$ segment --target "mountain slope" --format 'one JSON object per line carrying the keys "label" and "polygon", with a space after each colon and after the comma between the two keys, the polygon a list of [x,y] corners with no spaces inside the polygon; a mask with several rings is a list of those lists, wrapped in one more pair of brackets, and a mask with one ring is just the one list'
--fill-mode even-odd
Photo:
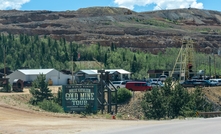
{"label": "mountain slope", "polygon": [[14,10],[0,11],[0,31],[13,34],[44,35],[50,36],[56,39],[64,38],[68,41],[73,41],[84,44],[98,43],[104,46],[109,46],[113,43],[119,47],[124,47],[131,48],[131,50],[135,50],[140,49],[154,53],[165,50],[168,47],[180,47],[182,43],[181,39],[185,36],[190,36],[194,41],[194,45],[197,51],[208,53],[216,53],[217,49],[221,46],[221,12],[208,10],[192,9],[161,10],[160,11],[144,12],[136,12],[123,8],[101,7],[93,7],[89,8],[83,8],[76,11],[65,11],[61,12],[43,11],[20,11]]}

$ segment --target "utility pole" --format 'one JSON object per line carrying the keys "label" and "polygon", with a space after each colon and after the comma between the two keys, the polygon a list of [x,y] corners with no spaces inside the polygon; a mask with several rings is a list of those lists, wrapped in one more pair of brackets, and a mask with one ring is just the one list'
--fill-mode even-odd
{"label": "utility pole", "polygon": [[72,70],[72,85],[73,83],[73,68],[74,70],[73,64],[74,60],[73,62],[73,54],[71,54],[71,58]]}
{"label": "utility pole", "polygon": [[6,78],[6,46],[4,46],[4,78]]}
{"label": "utility pole", "polygon": [[214,58],[214,75],[216,79],[216,65],[215,58],[215,54],[213,54]]}
{"label": "utility pole", "polygon": [[210,79],[211,77],[211,57],[209,55],[209,69]]}

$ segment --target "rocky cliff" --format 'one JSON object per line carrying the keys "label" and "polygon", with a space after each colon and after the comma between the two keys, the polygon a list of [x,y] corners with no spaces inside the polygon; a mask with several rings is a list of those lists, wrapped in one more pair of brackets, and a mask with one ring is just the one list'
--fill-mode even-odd
{"label": "rocky cliff", "polygon": [[217,53],[218,48],[221,47],[221,12],[208,10],[190,9],[165,10],[146,12],[136,12],[123,8],[101,7],[92,7],[76,10],[78,11],[64,11],[60,12],[44,11],[33,11],[5,10],[0,10],[0,31],[13,34],[43,35],[41,36],[47,35],[57,39],[64,38],[68,41],[74,41],[83,44],[93,44],[98,43],[104,46],[109,46],[113,43],[119,47],[126,47],[132,50],[142,49],[144,51],[155,53],[166,50],[164,49],[168,47],[181,47],[183,37],[188,36],[192,38],[194,42],[194,46],[197,51],[208,53]]}

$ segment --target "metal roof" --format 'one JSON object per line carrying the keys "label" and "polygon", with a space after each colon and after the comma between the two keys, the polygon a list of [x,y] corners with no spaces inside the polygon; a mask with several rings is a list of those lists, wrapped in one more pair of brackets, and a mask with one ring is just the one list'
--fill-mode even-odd
{"label": "metal roof", "polygon": [[[115,72],[119,72],[121,74],[130,74],[132,73],[122,69],[105,69],[105,72],[110,72],[110,74],[114,73]],[[95,75],[99,74],[98,71],[99,70],[80,70],[81,72],[91,75]]]}
{"label": "metal roof", "polygon": [[121,74],[130,74],[132,73],[123,69],[105,69],[105,72],[110,72],[110,74],[115,72],[119,72]]}
{"label": "metal roof", "polygon": [[44,75],[48,73],[53,70],[55,69],[18,69],[18,71],[26,75],[35,75],[44,74]]}
{"label": "metal roof", "polygon": [[80,70],[81,72],[91,75],[97,75],[97,73],[98,75],[97,70]]}

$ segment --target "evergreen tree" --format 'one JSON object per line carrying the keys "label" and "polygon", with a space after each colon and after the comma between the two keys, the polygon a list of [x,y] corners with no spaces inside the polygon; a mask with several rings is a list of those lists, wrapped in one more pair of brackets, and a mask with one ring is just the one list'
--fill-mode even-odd
{"label": "evergreen tree", "polygon": [[[186,116],[190,117],[194,117],[197,110],[198,111],[211,111],[212,109],[211,103],[206,100],[204,96],[204,95],[200,89],[196,89],[192,94],[190,91],[190,93],[179,84],[178,84],[174,86],[168,86],[161,88],[155,88],[151,91],[144,94],[143,100],[141,104],[145,117],[149,119],[173,118],[180,116],[186,117]],[[171,85],[166,83],[168,82],[170,83],[171,82],[167,80],[165,85]],[[166,89],[169,88],[171,89]]]}
{"label": "evergreen tree", "polygon": [[111,51],[114,51],[115,50],[114,43],[111,43]]}
{"label": "evergreen tree", "polygon": [[134,53],[133,61],[137,61],[136,55]]}
{"label": "evergreen tree", "polygon": [[105,68],[107,65],[107,61],[108,57],[107,59],[107,53],[105,53],[104,60],[104,64]]}
{"label": "evergreen tree", "polygon": [[57,93],[57,97],[54,98],[54,101],[61,106],[62,106],[62,91],[59,87],[59,89]]}
{"label": "evergreen tree", "polygon": [[37,105],[37,102],[41,102],[45,99],[47,100],[51,99],[52,95],[53,96],[50,89],[48,87],[48,83],[46,81],[46,76],[43,74],[39,74],[41,75],[37,76],[37,79],[31,84],[33,84],[29,91],[30,91],[30,92],[32,95],[31,101],[33,105],[35,102]]}

